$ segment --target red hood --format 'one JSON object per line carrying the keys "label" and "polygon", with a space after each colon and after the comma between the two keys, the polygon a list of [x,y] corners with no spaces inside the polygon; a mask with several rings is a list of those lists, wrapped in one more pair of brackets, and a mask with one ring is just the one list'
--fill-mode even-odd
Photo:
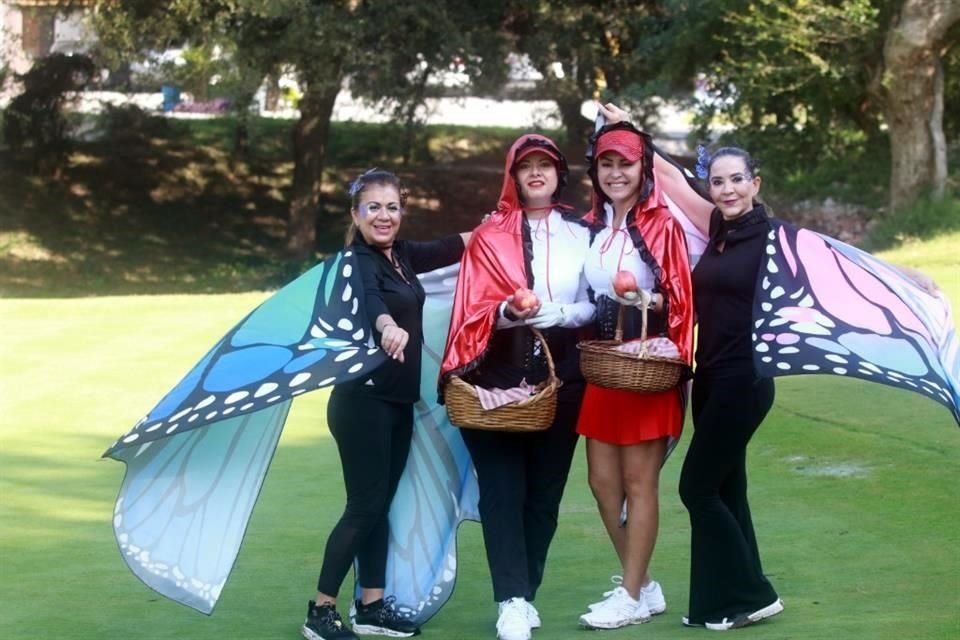
{"label": "red hood", "polygon": [[566,172],[566,164],[557,145],[547,137],[536,134],[527,134],[517,139],[506,155],[503,183],[496,211],[487,221],[475,230],[462,258],[452,312],[450,328],[440,372],[441,395],[443,384],[450,375],[461,375],[476,367],[488,345],[494,329],[500,304],[518,288],[527,287],[530,282],[523,250],[522,230],[523,212],[516,183],[511,172],[518,149],[531,144],[542,145],[560,158],[558,173]]}

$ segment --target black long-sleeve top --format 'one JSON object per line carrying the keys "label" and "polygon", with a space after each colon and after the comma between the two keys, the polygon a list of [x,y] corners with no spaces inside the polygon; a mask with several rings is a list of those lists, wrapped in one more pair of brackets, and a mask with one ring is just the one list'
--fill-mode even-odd
{"label": "black long-sleeve top", "polygon": [[383,314],[389,314],[400,328],[408,332],[409,340],[404,350],[404,362],[390,359],[366,376],[335,386],[333,393],[359,394],[393,402],[414,403],[420,399],[422,322],[425,293],[416,275],[458,262],[463,254],[464,246],[461,236],[457,234],[439,240],[422,242],[397,240],[392,247],[392,252],[399,264],[403,274],[399,273],[381,250],[366,243],[359,234],[351,247],[356,252],[358,269],[363,282],[366,311],[375,344],[380,345],[381,335],[376,329],[376,318]]}
{"label": "black long-sleeve top", "polygon": [[767,234],[770,228],[768,215],[763,205],[759,203],[753,210],[733,220],[724,220],[719,210],[714,210],[711,217],[708,246],[692,274],[695,309],[698,321],[695,375],[715,378],[754,373],[752,342],[752,323],[755,289],[761,266]]}

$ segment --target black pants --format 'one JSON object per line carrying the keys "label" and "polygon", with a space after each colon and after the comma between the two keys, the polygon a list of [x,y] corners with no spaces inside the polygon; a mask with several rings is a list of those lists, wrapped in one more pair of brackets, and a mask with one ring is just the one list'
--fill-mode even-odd
{"label": "black pants", "polygon": [[571,388],[560,394],[555,421],[549,429],[533,433],[513,433],[465,429],[460,430],[477,472],[479,488],[479,508],[488,563],[491,574],[495,601],[499,602],[514,597],[523,597],[532,602],[542,581],[548,549],[557,527],[559,508],[578,438],[575,428],[582,395],[582,384],[580,393]]}
{"label": "black pants", "polygon": [[747,497],[746,446],[772,405],[774,397],[773,379],[754,379],[753,375],[710,380],[695,377],[692,398],[694,432],[682,469],[680,481],[680,496],[689,513],[691,528],[691,558],[689,616],[690,622],[699,624],[754,611],[775,601],[778,595],[763,574]]}
{"label": "black pants", "polygon": [[337,444],[341,460],[346,491],[345,511],[327,539],[321,572],[318,581],[318,591],[335,597],[355,558],[358,562],[358,582],[364,588],[383,588],[385,584],[386,560],[389,532],[388,513],[410,450],[413,425],[413,404],[394,403],[358,395],[340,394],[333,392],[327,407],[328,426]]}

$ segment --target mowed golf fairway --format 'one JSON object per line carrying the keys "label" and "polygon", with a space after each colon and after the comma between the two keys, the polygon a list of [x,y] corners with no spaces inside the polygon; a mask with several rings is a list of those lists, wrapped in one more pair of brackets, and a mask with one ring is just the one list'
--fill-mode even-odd
{"label": "mowed golf fairway", "polygon": [[[126,568],[113,537],[110,515],[125,466],[99,455],[159,400],[219,337],[267,294],[247,294],[57,299],[0,299],[0,639],[277,639],[298,637],[307,599],[313,596],[325,537],[342,509],[343,493],[335,447],[325,425],[325,390],[300,398],[294,405],[237,562],[214,615],[208,617],[169,601],[143,586]],[[775,407],[749,447],[750,497],[766,571],[786,602],[786,613],[771,621],[734,633],[748,638],[960,638],[960,431],[946,408],[911,393],[857,381],[818,376],[779,379]],[[545,623],[535,638],[696,638],[713,632],[682,628],[679,617],[686,612],[689,526],[675,488],[689,430],[662,475],[660,536],[651,571],[664,587],[669,610],[649,624],[611,632],[579,631],[576,620],[588,603],[599,599],[617,565],[588,490],[582,449],[571,474],[545,580],[536,602]],[[424,629],[423,638],[494,639],[495,611],[478,524],[465,522],[460,531],[458,583],[451,601]],[[960,237],[955,234],[893,253],[889,257],[925,269],[938,280],[956,305],[960,298],[956,251]]]}

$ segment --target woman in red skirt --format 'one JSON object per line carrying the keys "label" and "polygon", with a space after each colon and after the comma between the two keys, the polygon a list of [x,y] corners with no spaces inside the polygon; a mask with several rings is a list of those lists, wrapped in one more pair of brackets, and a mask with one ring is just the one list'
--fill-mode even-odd
{"label": "woman in red skirt", "polygon": [[[671,213],[653,174],[654,151],[648,135],[623,122],[602,127],[595,138],[590,174],[594,188],[593,207],[587,219],[592,225],[592,243],[584,271],[597,305],[596,338],[613,339],[621,303],[628,305],[624,310],[624,340],[640,337],[640,312],[633,301],[623,300],[613,291],[612,278],[620,271],[629,271],[647,295],[637,296],[648,302],[648,337],[666,336],[688,364],[691,358],[693,321],[690,267],[684,230]],[[602,519],[622,566],[622,579],[614,578],[619,584],[579,618],[582,627],[608,629],[646,622],[667,608],[660,585],[649,577],[648,568],[658,532],[658,477],[670,440],[681,436],[684,409],[680,386],[655,394],[608,389],[588,383],[576,430],[587,439],[588,478]],[[623,506],[629,516],[622,522]]]}

